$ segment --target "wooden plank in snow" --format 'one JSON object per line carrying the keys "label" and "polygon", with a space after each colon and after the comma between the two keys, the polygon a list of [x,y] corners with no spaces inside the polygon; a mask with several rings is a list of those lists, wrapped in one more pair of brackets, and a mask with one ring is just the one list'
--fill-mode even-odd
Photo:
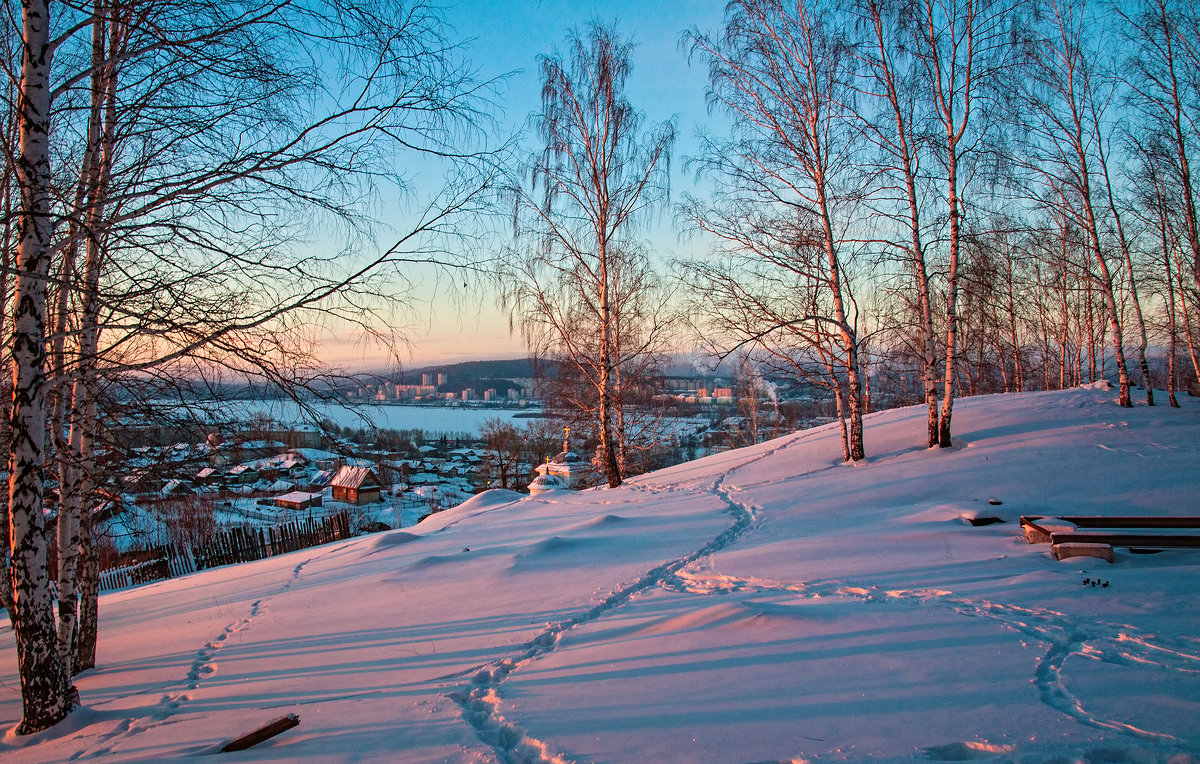
{"label": "wooden plank in snow", "polygon": [[1082,528],[1126,528],[1130,529],[1149,528],[1200,528],[1200,516],[1061,516],[1057,518]]}
{"label": "wooden plank in snow", "polygon": [[1060,561],[1065,559],[1084,556],[1102,559],[1110,563],[1113,563],[1113,550],[1112,545],[1096,543],[1084,543],[1064,542],[1052,545],[1052,552],[1055,558]]}
{"label": "wooden plank in snow", "polygon": [[287,714],[251,732],[241,736],[227,743],[221,748],[221,752],[231,752],[244,750],[256,745],[298,725],[300,720],[296,714]]}
{"label": "wooden plank in snow", "polygon": [[1051,533],[1051,544],[1072,543],[1084,543],[1105,544],[1116,547],[1159,548],[1200,548],[1200,535],[1189,534],[1104,532],[1100,531],[1070,531]]}

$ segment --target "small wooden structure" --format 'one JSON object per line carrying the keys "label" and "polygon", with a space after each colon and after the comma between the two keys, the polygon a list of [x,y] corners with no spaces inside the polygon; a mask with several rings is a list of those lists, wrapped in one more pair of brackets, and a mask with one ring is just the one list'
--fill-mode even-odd
{"label": "small wooden structure", "polygon": [[330,481],[333,500],[360,505],[381,501],[382,486],[378,478],[369,468],[346,465],[340,468]]}
{"label": "small wooden structure", "polygon": [[1113,547],[1153,550],[1172,548],[1200,548],[1200,535],[1179,531],[1200,528],[1200,516],[1071,516],[1065,515],[1057,517],[1023,516],[1019,520],[1029,543],[1050,543],[1052,554],[1060,560],[1078,556],[1089,556],[1113,562]]}
{"label": "small wooden structure", "polygon": [[245,750],[299,725],[300,721],[297,715],[292,712],[229,742],[221,748],[221,752],[233,752]]}
{"label": "small wooden structure", "polygon": [[279,507],[298,511],[323,506],[323,494],[318,492],[314,493],[299,491],[291,491],[275,498],[275,504]]}

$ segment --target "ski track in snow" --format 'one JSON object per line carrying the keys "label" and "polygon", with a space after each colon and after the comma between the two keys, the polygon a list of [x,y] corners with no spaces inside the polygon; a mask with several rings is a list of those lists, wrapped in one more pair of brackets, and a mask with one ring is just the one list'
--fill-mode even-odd
{"label": "ski track in snow", "polygon": [[655,486],[631,483],[625,485],[632,490],[660,494],[687,491],[715,494],[724,500],[734,521],[731,526],[697,550],[651,569],[632,583],[614,591],[584,613],[549,627],[524,646],[518,656],[499,660],[471,670],[476,672],[468,685],[450,693],[448,697],[461,707],[464,719],[473,727],[480,741],[492,747],[500,761],[508,763],[542,762],[562,764],[568,760],[550,749],[547,743],[534,737],[516,723],[506,719],[500,712],[500,686],[515,671],[555,649],[564,635],[575,627],[593,622],[616,610],[639,594],[659,586],[670,585],[685,567],[730,547],[739,541],[746,532],[758,524],[759,508],[734,500],[726,483],[738,470],[785,449],[805,434],[801,434],[770,450],[732,466],[709,486],[697,489],[686,488],[678,484]]}
{"label": "ski track in snow", "polygon": [[114,730],[98,738],[98,747],[88,748],[78,752],[70,758],[76,759],[114,754],[121,742],[164,724],[193,698],[193,694],[206,679],[217,673],[218,669],[217,655],[229,638],[246,630],[269,606],[270,598],[287,591],[301,576],[304,568],[310,563],[331,552],[325,552],[308,558],[295,565],[289,578],[272,595],[252,601],[248,614],[226,626],[221,633],[198,650],[180,686],[163,693],[153,708],[138,720],[132,717],[124,719]]}

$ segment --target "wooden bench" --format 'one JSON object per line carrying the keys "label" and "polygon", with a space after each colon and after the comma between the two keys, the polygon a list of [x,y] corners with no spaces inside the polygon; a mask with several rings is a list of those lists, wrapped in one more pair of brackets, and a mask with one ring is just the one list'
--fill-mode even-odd
{"label": "wooden bench", "polygon": [[1028,543],[1034,544],[1039,543],[1050,543],[1052,532],[1057,532],[1074,530],[1077,526],[1071,525],[1063,522],[1057,518],[1044,518],[1040,516],[1022,516],[1019,521]]}
{"label": "wooden bench", "polygon": [[1051,533],[1050,543],[1054,545],[1066,543],[1105,544],[1116,547],[1153,548],[1200,548],[1200,535],[1192,534],[1158,534],[1115,532],[1094,532],[1064,531]]}
{"label": "wooden bench", "polygon": [[[1139,530],[1167,530],[1200,528],[1200,516],[1075,516],[1065,515],[1056,517],[1038,516],[1021,516],[1020,524],[1029,543],[1051,543],[1053,533],[1064,532],[1074,532],[1077,528]],[[1195,537],[1188,535],[1169,534],[1184,540]],[[1193,546],[1185,541],[1174,546]]]}
{"label": "wooden bench", "polygon": [[1122,528],[1135,529],[1162,528],[1166,529],[1185,528],[1200,528],[1200,517],[1194,516],[1178,516],[1174,517],[1160,516],[1059,516],[1058,519],[1082,528]]}

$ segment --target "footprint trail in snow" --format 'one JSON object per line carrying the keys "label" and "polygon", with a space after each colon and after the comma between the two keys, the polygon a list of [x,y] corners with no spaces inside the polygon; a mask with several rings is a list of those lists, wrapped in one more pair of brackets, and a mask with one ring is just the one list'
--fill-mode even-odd
{"label": "footprint trail in snow", "polygon": [[[464,719],[474,728],[480,741],[492,747],[502,761],[561,763],[566,760],[551,751],[547,743],[536,738],[500,713],[500,686],[512,673],[556,648],[564,634],[579,626],[593,622],[613,612],[639,594],[659,586],[668,586],[683,569],[737,543],[758,521],[758,508],[734,500],[725,484],[736,471],[785,449],[798,438],[790,438],[777,447],[738,464],[726,472],[713,484],[697,491],[716,495],[723,499],[735,521],[730,527],[694,552],[655,567],[630,584],[611,593],[584,613],[551,626],[523,646],[520,655],[491,663],[477,669],[470,684],[449,694],[450,698],[461,707]],[[655,487],[631,484],[629,489],[654,493],[668,493],[686,489],[677,486]]]}
{"label": "footprint trail in snow", "polygon": [[[98,746],[80,752],[72,758],[82,758],[115,754],[118,750],[118,745],[128,739],[170,722],[170,718],[179,712],[184,705],[192,700],[205,681],[216,674],[219,668],[217,657],[230,638],[248,629],[268,608],[270,601],[267,597],[252,601],[247,615],[229,624],[215,637],[198,650],[184,677],[175,688],[164,692],[144,717],[139,719],[127,718],[109,733],[100,737]],[[288,591],[301,576],[304,568],[313,561],[325,555],[321,554],[306,559],[295,565],[287,581],[275,591],[273,596]]]}
{"label": "footprint trail in snow", "polygon": [[716,482],[706,486],[688,486],[686,482],[656,486],[629,484],[631,490],[661,494],[692,491],[721,497],[735,521],[728,529],[694,552],[654,568],[629,585],[615,591],[584,613],[549,627],[523,647],[520,654],[478,668],[470,683],[450,694],[481,741],[493,748],[502,761],[563,762],[545,741],[540,740],[500,713],[500,687],[511,674],[555,649],[566,632],[609,615],[637,595],[656,587],[669,591],[706,595],[745,593],[787,593],[803,598],[838,596],[856,599],[866,604],[882,599],[905,601],[915,606],[946,607],[965,617],[987,617],[1050,646],[1037,662],[1033,679],[1044,703],[1084,724],[1132,736],[1143,741],[1172,742],[1191,748],[1197,744],[1091,713],[1070,690],[1063,676],[1063,666],[1070,657],[1084,657],[1119,665],[1135,665],[1171,672],[1200,673],[1200,646],[1166,644],[1130,626],[1072,617],[1055,611],[956,597],[949,591],[882,590],[869,586],[853,586],[844,581],[776,581],[764,578],[740,578],[719,573],[713,568],[711,556],[736,544],[760,522],[760,509],[733,496],[740,489],[730,483],[737,472],[802,440],[806,433],[799,433],[773,449],[730,467]]}

